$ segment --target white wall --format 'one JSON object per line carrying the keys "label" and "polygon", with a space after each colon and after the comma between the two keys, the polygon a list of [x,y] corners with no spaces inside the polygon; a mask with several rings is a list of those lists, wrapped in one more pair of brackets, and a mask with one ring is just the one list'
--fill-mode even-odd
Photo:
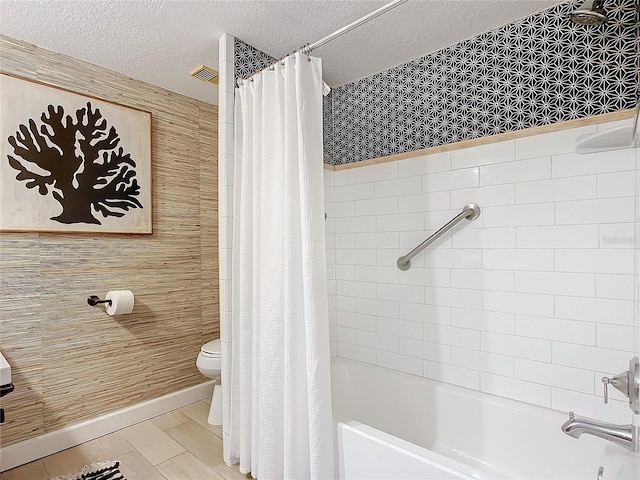
{"label": "white wall", "polygon": [[337,356],[337,308],[336,281],[335,236],[336,220],[334,216],[334,172],[325,169],[324,184],[325,182],[325,210],[326,218],[325,222],[327,259],[327,269],[329,304],[330,339],[331,357]]}
{"label": "white wall", "polygon": [[[619,392],[611,392],[610,406],[603,403],[601,376],[622,373],[640,343],[638,326],[634,330],[634,311],[637,307],[636,226],[637,174],[640,157],[637,148],[582,156],[573,152],[576,136],[618,125],[619,123],[580,128],[365,167],[326,173],[327,232],[331,302],[335,307],[332,339],[337,355],[534,404],[611,421],[629,422],[631,413]],[[412,268],[402,273],[395,262],[472,202],[483,208],[479,219],[464,222],[412,260]]]}

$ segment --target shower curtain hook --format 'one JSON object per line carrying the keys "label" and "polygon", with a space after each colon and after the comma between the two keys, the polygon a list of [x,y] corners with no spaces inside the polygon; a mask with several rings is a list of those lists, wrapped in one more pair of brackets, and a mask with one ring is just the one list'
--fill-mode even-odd
{"label": "shower curtain hook", "polygon": [[310,56],[311,52],[310,46],[308,42],[303,48],[302,51],[306,54],[308,63],[309,62],[311,62]]}

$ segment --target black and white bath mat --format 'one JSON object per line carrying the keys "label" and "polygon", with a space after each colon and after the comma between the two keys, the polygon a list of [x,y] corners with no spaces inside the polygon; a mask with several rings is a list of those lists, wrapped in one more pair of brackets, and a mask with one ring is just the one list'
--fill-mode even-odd
{"label": "black and white bath mat", "polygon": [[109,461],[107,462],[99,462],[84,466],[81,471],[52,478],[50,480],[126,480],[119,469],[119,461]]}

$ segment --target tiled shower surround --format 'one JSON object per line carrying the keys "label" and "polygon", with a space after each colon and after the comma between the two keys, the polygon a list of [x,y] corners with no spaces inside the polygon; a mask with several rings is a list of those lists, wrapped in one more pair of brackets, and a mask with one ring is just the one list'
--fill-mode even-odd
{"label": "tiled shower surround", "polygon": [[[607,0],[605,7],[609,20],[605,26],[583,26],[574,24],[567,19],[567,13],[582,5],[583,0],[572,0],[429,54],[412,61],[348,84],[334,87],[324,103],[324,162],[330,164],[349,163],[554,123],[632,108],[638,100],[639,67],[638,20],[638,0]],[[235,46],[235,77],[244,77],[271,63],[273,58],[236,39]]]}
{"label": "tiled shower surround", "polygon": [[[325,172],[332,354],[559,410],[627,424],[631,414],[620,394],[612,389],[610,405],[603,404],[601,376],[621,373],[640,346],[638,303],[639,160],[637,148],[582,156],[574,153],[577,136],[618,125],[611,122],[374,165]],[[636,103],[638,83],[637,0],[613,0],[606,2],[611,21],[604,27],[573,26],[564,16],[583,2],[574,0],[370,77],[335,88],[324,102],[325,163],[337,165],[630,108]],[[395,262],[472,202],[483,209],[478,220],[464,222],[415,257],[410,270],[401,272]],[[233,46],[234,77],[250,74],[274,59],[236,39]],[[228,247],[221,258],[221,319],[228,322],[230,276],[223,265],[231,260]],[[230,223],[221,221],[221,245],[229,245]],[[232,152],[226,153],[220,166],[228,173],[233,163]],[[221,204],[223,216],[232,217],[231,207]],[[227,89],[229,106],[234,95]]]}
{"label": "tiled shower surround", "polygon": [[[631,413],[617,391],[609,405],[603,404],[601,376],[623,372],[638,345],[640,329],[634,326],[634,296],[637,291],[637,203],[638,148],[586,155],[573,153],[576,136],[618,124],[585,127],[375,165],[326,172],[327,234],[334,348],[336,355],[543,406],[628,424]],[[468,203],[476,203],[483,209],[475,221],[466,220],[414,258],[409,271],[399,271],[395,262],[452,218]]]}

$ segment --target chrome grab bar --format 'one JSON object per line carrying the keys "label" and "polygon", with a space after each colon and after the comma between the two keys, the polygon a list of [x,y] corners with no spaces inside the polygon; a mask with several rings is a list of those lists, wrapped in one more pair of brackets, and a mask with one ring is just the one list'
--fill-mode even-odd
{"label": "chrome grab bar", "polygon": [[456,225],[465,218],[472,220],[476,219],[480,214],[480,207],[477,205],[472,203],[464,206],[462,212],[430,236],[406,255],[398,258],[397,265],[399,269],[405,271],[409,269],[411,265],[411,259],[421,251],[440,237],[445,233]]}

